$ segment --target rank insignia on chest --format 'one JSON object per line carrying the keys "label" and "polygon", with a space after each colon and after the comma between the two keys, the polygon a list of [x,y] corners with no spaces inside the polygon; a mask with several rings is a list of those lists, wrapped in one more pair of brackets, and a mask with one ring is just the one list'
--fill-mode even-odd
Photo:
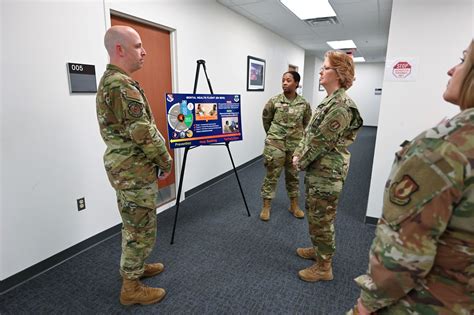
{"label": "rank insignia on chest", "polygon": [[395,204],[403,206],[408,204],[411,200],[411,195],[416,192],[419,188],[418,184],[413,180],[413,178],[408,175],[404,175],[399,182],[393,182],[390,188],[390,201]]}
{"label": "rank insignia on chest", "polygon": [[334,120],[330,122],[329,125],[330,130],[335,131],[339,129],[341,125],[340,124],[337,120]]}
{"label": "rank insignia on chest", "polygon": [[128,104],[129,112],[129,113],[132,117],[139,118],[143,115],[143,104],[136,102],[131,102]]}

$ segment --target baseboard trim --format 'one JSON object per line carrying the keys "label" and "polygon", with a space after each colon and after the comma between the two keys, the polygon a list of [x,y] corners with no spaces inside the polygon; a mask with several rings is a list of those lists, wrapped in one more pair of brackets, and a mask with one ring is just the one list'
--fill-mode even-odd
{"label": "baseboard trim", "polygon": [[102,242],[115,235],[121,231],[121,224],[118,224],[81,242],[46,259],[28,268],[9,277],[4,280],[0,281],[0,296],[29,280],[60,264],[86,250]]}
{"label": "baseboard trim", "polygon": [[[0,281],[0,296],[7,292],[35,277],[79,254],[84,251],[100,243],[121,232],[121,224],[118,224],[83,241],[48,258],[36,264],[5,279]],[[184,193],[186,198],[204,189],[233,174],[233,169],[228,171],[192,189]],[[237,167],[237,171],[249,166],[262,158],[261,155]]]}
{"label": "baseboard trim", "polygon": [[366,216],[365,221],[366,224],[377,225],[378,220],[379,220],[378,218]]}
{"label": "baseboard trim", "polygon": [[[234,170],[232,169],[228,171],[210,180],[209,180],[202,184],[192,189],[185,192],[185,198],[187,198],[215,184],[221,180],[233,174]],[[245,168],[262,159],[262,155],[260,155],[244,163],[236,168],[238,172],[239,171]]]}

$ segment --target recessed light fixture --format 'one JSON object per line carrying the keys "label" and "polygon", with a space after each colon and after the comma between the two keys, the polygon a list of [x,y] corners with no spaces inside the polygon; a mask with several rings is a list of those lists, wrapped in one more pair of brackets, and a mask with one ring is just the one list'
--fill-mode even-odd
{"label": "recessed light fixture", "polygon": [[355,62],[365,62],[365,58],[363,57],[354,57],[353,60]]}
{"label": "recessed light fixture", "polygon": [[344,40],[340,41],[328,41],[327,44],[334,49],[350,49],[357,48],[355,44],[352,40]]}
{"label": "recessed light fixture", "polygon": [[317,18],[330,17],[336,16],[336,14],[332,7],[327,0],[280,0],[280,2],[302,20]]}

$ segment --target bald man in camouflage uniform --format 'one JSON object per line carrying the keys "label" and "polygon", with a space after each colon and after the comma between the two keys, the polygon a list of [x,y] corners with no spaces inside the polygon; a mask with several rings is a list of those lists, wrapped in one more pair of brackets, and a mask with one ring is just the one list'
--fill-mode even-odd
{"label": "bald man in camouflage uniform", "polygon": [[[285,179],[287,192],[290,199],[290,205],[289,210],[296,218],[304,218],[304,212],[298,207],[299,185],[299,172],[292,165],[292,156],[294,151],[302,137],[303,131],[311,117],[311,106],[304,98],[296,93],[296,89],[300,80],[299,74],[293,70],[284,74],[283,79],[284,89],[291,85],[291,88],[286,92],[273,97],[268,101],[263,110],[262,119],[264,129],[267,135],[265,141],[264,154],[263,152],[264,164],[267,170],[261,189],[261,195],[263,199],[263,206],[260,217],[264,222],[270,219],[271,202],[273,198],[274,200],[277,183],[283,168],[285,169]],[[294,97],[291,101],[284,94]],[[291,81],[288,85],[288,80]]]}
{"label": "bald man in camouflage uniform", "polygon": [[152,251],[156,237],[156,209],[158,205],[158,190],[157,179],[158,169],[166,173],[171,172],[172,160],[164,140],[157,128],[148,102],[144,92],[137,82],[129,75],[142,67],[145,53],[138,33],[130,27],[116,26],[109,29],[105,36],[105,45],[110,56],[110,62],[99,84],[97,95],[97,114],[101,135],[107,147],[104,156],[104,162],[108,177],[116,192],[119,210],[122,218],[122,254],[119,268],[123,279],[120,301],[123,305],[138,304],[149,304],[158,302],[167,294],[163,289],[146,287],[139,282],[138,278],[153,276],[161,272],[164,267],[161,263],[145,264],[146,259]]}
{"label": "bald man in camouflage uniform", "polygon": [[463,111],[448,122],[442,124],[421,134],[398,152],[390,175],[385,187],[382,219],[378,222],[375,238],[371,247],[368,273],[357,278],[356,283],[362,288],[360,302],[370,312],[381,314],[474,314],[474,177],[472,169],[474,158],[474,108]]}
{"label": "bald man in camouflage uniform", "polygon": [[344,88],[339,88],[329,96],[325,98],[317,108],[305,131],[304,136],[294,154],[297,160],[296,167],[306,171],[305,179],[306,195],[306,206],[309,228],[309,232],[313,247],[307,248],[300,248],[296,251],[302,258],[318,260],[316,264],[299,272],[300,279],[307,281],[332,280],[332,259],[335,249],[335,240],[334,223],[338,201],[349,167],[350,153],[346,148],[354,142],[357,133],[363,122],[355,103],[346,94]]}

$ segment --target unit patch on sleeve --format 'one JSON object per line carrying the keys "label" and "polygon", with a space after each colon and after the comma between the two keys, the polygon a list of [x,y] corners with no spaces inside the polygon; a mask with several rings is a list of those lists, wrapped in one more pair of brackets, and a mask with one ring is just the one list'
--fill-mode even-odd
{"label": "unit patch on sleeve", "polygon": [[390,188],[390,200],[391,202],[401,206],[407,205],[411,200],[411,195],[416,192],[419,188],[418,184],[408,175],[403,175],[400,181],[393,183]]}
{"label": "unit patch on sleeve", "polygon": [[136,102],[131,102],[129,103],[128,104],[129,114],[133,117],[138,118],[142,117],[143,113],[143,104]]}

